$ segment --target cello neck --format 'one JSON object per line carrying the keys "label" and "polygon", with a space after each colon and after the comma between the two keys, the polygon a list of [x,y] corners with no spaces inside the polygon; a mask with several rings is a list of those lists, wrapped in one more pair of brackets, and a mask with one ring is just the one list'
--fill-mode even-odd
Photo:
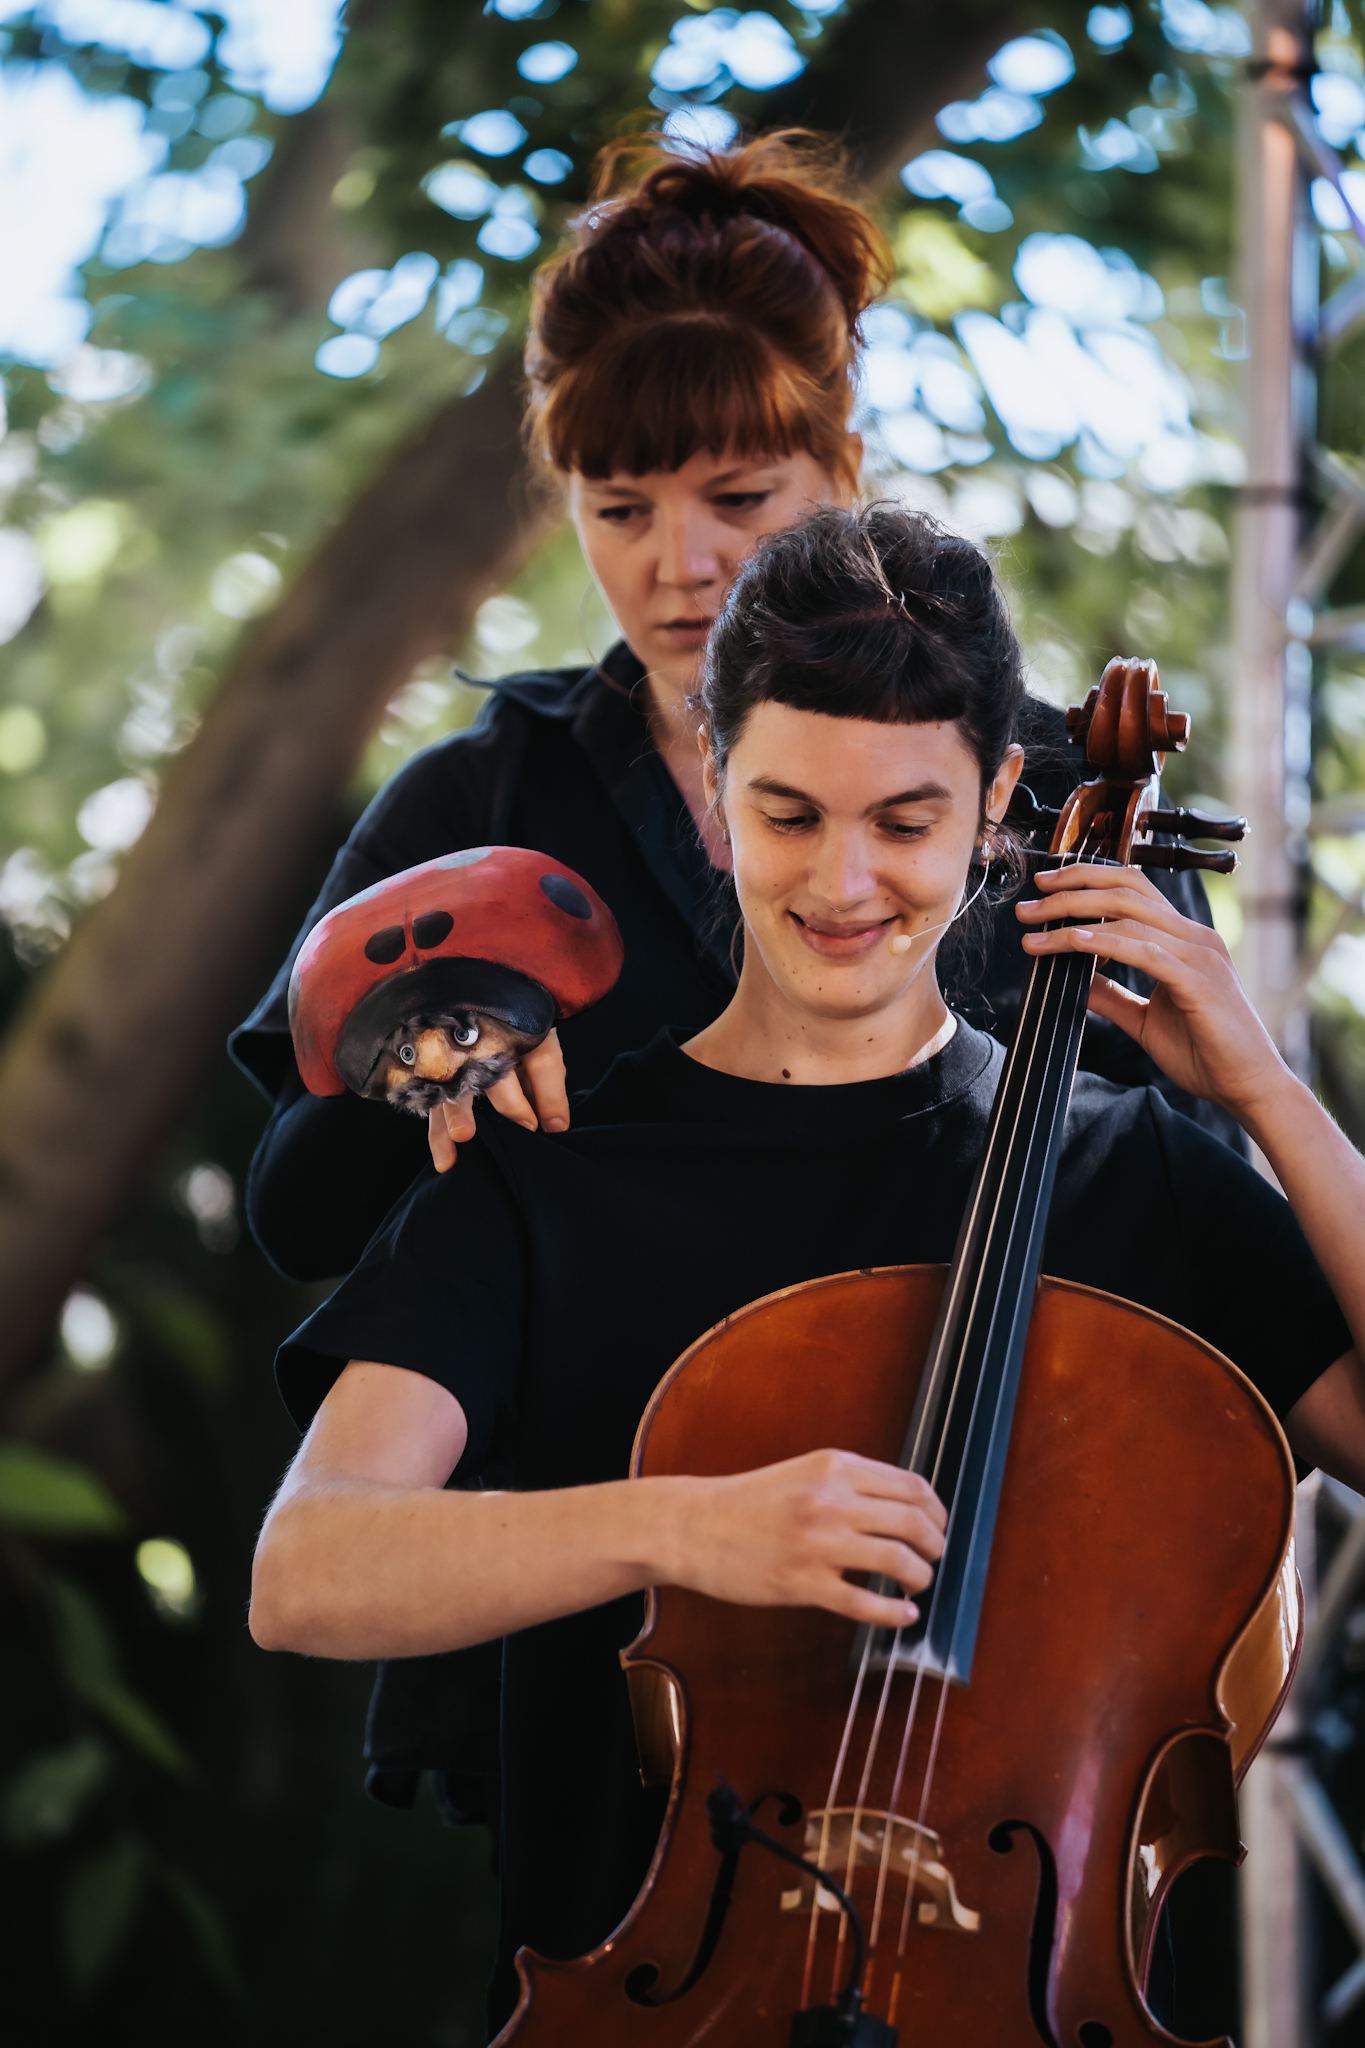
{"label": "cello neck", "polygon": [[964,1683],[969,1675],[1046,1222],[1094,968],[1089,956],[1066,954],[1036,959],[991,1115],[987,1140],[976,1172],[902,1461],[905,1467],[926,1477],[950,1508],[947,1541],[918,1655]]}
{"label": "cello neck", "polygon": [[[1094,969],[1092,957],[1067,953],[1036,958],[996,1098],[915,1405],[901,1464],[928,1479],[949,1511],[947,1535],[926,1617],[897,1636],[893,1654],[965,1683],[970,1675],[1046,1224]],[[1060,813],[1041,813],[1028,792],[1018,817],[1026,826],[1055,817],[1050,865],[1102,862],[1174,865],[1174,857],[1152,843],[1162,824],[1159,775],[1167,749],[1185,747],[1189,718],[1170,710],[1153,663],[1115,659],[1081,705],[1067,712],[1067,730],[1097,774],[1072,791]]]}

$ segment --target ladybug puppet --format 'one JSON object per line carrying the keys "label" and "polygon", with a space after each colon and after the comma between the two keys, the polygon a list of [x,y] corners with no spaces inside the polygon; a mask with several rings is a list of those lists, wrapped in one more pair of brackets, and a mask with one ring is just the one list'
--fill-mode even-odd
{"label": "ladybug puppet", "polygon": [[454,853],[404,871],[356,895],[329,912],[309,934],[295,962],[289,989],[289,1017],[300,1073],[310,1093],[326,1096],[351,1090],[425,1117],[442,1099],[486,1092],[561,1021],[601,999],[617,981],[624,955],[620,935],[610,910],[582,878],[545,855],[519,848],[487,847]]}

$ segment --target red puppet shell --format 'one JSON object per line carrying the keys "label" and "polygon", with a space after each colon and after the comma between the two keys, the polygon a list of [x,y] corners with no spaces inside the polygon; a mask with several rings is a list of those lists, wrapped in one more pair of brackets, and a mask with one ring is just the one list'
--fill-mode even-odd
{"label": "red puppet shell", "polygon": [[413,1007],[466,1006],[483,1010],[535,1035],[596,1002],[616,984],[624,957],[620,935],[610,909],[579,875],[546,855],[520,848],[486,847],[451,854],[404,871],[354,896],[327,914],[309,934],[296,960],[289,987],[289,1016],[300,1073],[311,1094],[326,1096],[362,1089],[382,1045],[402,1015]]}

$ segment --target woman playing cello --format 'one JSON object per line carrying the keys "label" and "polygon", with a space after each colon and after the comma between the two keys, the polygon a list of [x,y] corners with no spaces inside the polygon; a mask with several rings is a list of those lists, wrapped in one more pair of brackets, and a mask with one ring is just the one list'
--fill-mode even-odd
{"label": "woman playing cello", "polygon": [[[629,1909],[655,1848],[662,1801],[641,1786],[619,1651],[639,1630],[642,1588],[673,1585],[756,1608],[813,1608],[896,1629],[915,1611],[941,1553],[944,1511],[927,1482],[898,1466],[831,1449],[734,1476],[623,1479],[636,1426],[657,1380],[698,1333],[757,1297],[825,1273],[949,1258],[1004,1055],[944,1004],[934,957],[999,829],[1019,769],[1020,653],[988,564],[976,548],[917,516],[876,506],[859,515],[832,508],[766,543],[741,572],[710,643],[701,718],[707,802],[731,852],[745,942],[738,990],[714,1023],[620,1059],[561,1135],[535,1136],[484,1112],[457,1174],[423,1179],[394,1211],[352,1277],[281,1351],[281,1389],[306,1438],[266,1522],[258,1550],[251,1627],[263,1646],[342,1658],[419,1656],[505,1635],[501,1943],[490,2009],[496,2029],[514,2008],[516,1949],[573,1957],[601,1942]],[[1081,1077],[1073,1096],[1048,1222],[1046,1272],[1155,1310],[1236,1361],[1277,1413],[1298,1456],[1365,1485],[1365,1165],[1270,1045],[1216,936],[1177,912],[1136,869],[1093,867],[1047,873],[1018,913],[1029,953],[1086,953],[1150,976],[1150,1001],[1097,975],[1090,1007],[1141,1043],[1175,1082],[1235,1115],[1273,1163],[1289,1201],[1152,1091]],[[449,1476],[505,1462],[514,1483],[497,1494],[446,1489]]]}

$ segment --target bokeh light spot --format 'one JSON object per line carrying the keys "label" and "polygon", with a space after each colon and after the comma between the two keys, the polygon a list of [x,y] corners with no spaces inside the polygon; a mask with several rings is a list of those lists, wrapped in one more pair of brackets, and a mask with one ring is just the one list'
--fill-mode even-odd
{"label": "bokeh light spot", "polygon": [[1125,5],[1098,5],[1092,7],[1087,17],[1086,28],[1087,36],[1097,48],[1107,51],[1117,49],[1131,37],[1133,26],[1131,14]]}
{"label": "bokeh light spot", "polygon": [[46,730],[40,715],[29,706],[11,705],[0,709],[0,772],[13,776],[26,774],[38,765],[45,754],[47,743]]}
{"label": "bokeh light spot", "polygon": [[557,82],[575,68],[578,62],[578,53],[570,44],[560,41],[549,41],[532,45],[522,52],[517,61],[517,69],[521,76],[531,82],[541,84]]}
{"label": "bokeh light spot", "polygon": [[456,162],[449,162],[436,167],[421,179],[422,188],[433,203],[455,218],[473,220],[488,212],[498,196],[498,188],[483,172],[472,166]]}
{"label": "bokeh light spot", "polygon": [[247,551],[228,557],[214,572],[210,582],[209,599],[211,606],[222,615],[237,620],[246,620],[260,615],[274,603],[281,586],[281,574],[276,564],[258,553]]}
{"label": "bokeh light spot", "polygon": [[97,1372],[108,1367],[117,1349],[119,1334],[117,1322],[105,1301],[93,1289],[78,1287],[68,1295],[61,1314],[59,1329],[62,1346],[70,1363],[80,1371]]}
{"label": "bokeh light spot", "polygon": [[573,159],[561,151],[549,148],[544,148],[531,152],[524,161],[523,170],[537,183],[551,185],[561,183],[573,169]]}
{"label": "bokeh light spot", "polygon": [[527,130],[513,114],[504,109],[490,109],[476,114],[461,122],[450,124],[453,131],[466,146],[484,156],[499,158],[512,154],[527,138]]}
{"label": "bokeh light spot", "polygon": [[6,643],[20,631],[34,611],[44,591],[45,581],[42,557],[36,544],[28,533],[15,528],[0,528],[0,644]]}
{"label": "bokeh light spot", "polygon": [[77,829],[89,847],[103,853],[121,852],[132,846],[143,832],[155,809],[155,789],[140,777],[125,777],[102,787],[86,798],[76,815]]}
{"label": "bokeh light spot", "polygon": [[185,1547],[171,1538],[151,1538],[138,1544],[135,1554],[135,1566],[159,1611],[174,1619],[186,1619],[199,1605],[198,1585],[192,1561]]}

